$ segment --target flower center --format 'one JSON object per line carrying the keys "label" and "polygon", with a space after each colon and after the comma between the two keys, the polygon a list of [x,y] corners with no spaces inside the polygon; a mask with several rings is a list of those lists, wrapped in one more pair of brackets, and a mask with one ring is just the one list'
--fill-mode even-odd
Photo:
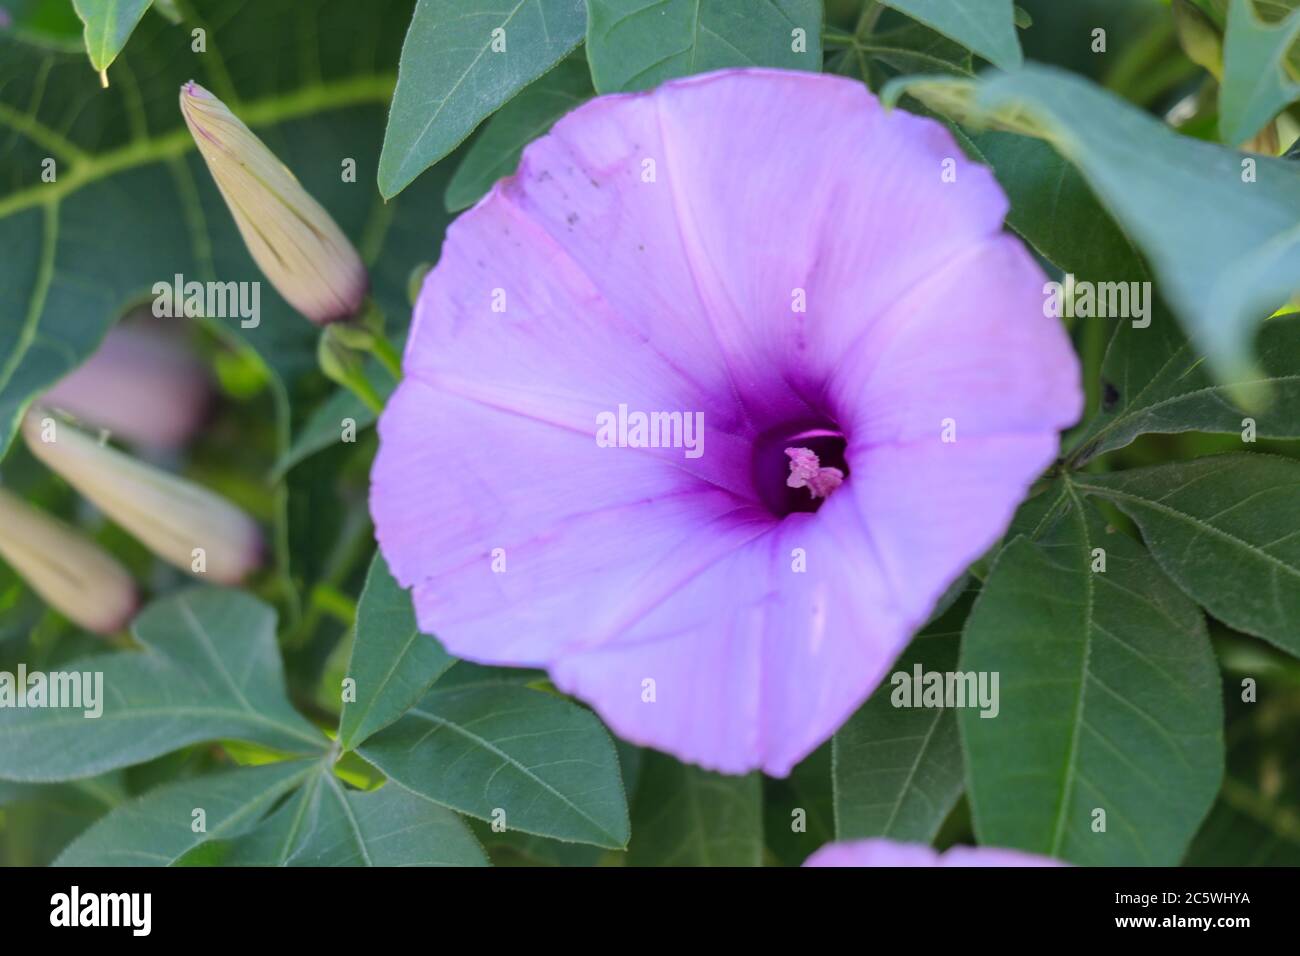
{"label": "flower center", "polygon": [[783,517],[794,512],[814,512],[848,477],[849,471],[845,456],[847,443],[844,435],[832,427],[822,424],[796,423],[775,428],[761,435],[755,444],[753,460],[753,481],[761,501],[776,517]]}

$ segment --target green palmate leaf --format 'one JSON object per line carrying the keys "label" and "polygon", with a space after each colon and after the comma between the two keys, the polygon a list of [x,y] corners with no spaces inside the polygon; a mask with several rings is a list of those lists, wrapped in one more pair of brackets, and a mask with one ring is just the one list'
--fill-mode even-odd
{"label": "green palmate leaf", "polygon": [[473,679],[436,685],[405,716],[369,739],[356,752],[386,774],[391,782],[440,804],[484,820],[502,821],[507,828],[562,840],[615,848],[625,847],[628,837],[627,809],[617,755],[607,731],[592,713],[548,692],[530,689],[513,679],[484,672]]}
{"label": "green palmate leaf", "polygon": [[292,709],[285,696],[282,669],[275,637],[275,614],[270,608],[243,592],[195,588],[155,602],[137,617],[131,630],[144,649],[83,658],[61,667],[62,671],[88,674],[102,673],[102,714],[96,718],[85,717],[85,708],[0,708],[0,776],[14,780],[53,781],[84,777],[144,761],[194,742],[232,737],[295,753],[324,750],[326,738]]}
{"label": "green palmate leaf", "polygon": [[186,853],[205,841],[235,836],[250,830],[275,803],[317,771],[315,762],[295,761],[238,769],[164,785],[115,808],[70,844],[54,863],[61,866],[164,866],[174,864]]}
{"label": "green palmate leaf", "polygon": [[763,843],[762,794],[760,775],[725,776],[683,764],[663,754],[647,751],[633,809],[633,841],[629,848],[628,864],[638,866],[761,866]]}
{"label": "green palmate leaf", "polygon": [[1262,454],[1231,454],[1116,473],[1081,477],[1077,483],[1085,491],[1109,499],[1137,523],[1148,547],[1166,573],[1215,617],[1243,632],[1264,638],[1290,653],[1300,655],[1300,485],[1300,461]]}
{"label": "green palmate leaf", "polygon": [[121,51],[140,19],[152,4],[153,0],[72,0],[75,10],[85,25],[85,44],[93,67],[100,71],[106,70]]}
{"label": "green palmate leaf", "polygon": [[289,800],[250,832],[236,838],[210,841],[193,849],[178,861],[181,866],[482,866],[488,863],[484,852],[464,822],[453,812],[390,784],[370,793],[347,789],[326,766],[321,766]]}
{"label": "green palmate leaf", "polygon": [[1102,408],[1083,432],[1074,460],[1079,465],[1108,451],[1124,447],[1141,434],[1197,431],[1211,433],[1242,433],[1251,423],[1258,438],[1300,438],[1300,316],[1278,317],[1265,322],[1258,340],[1259,365],[1262,373],[1256,383],[1268,386],[1269,404],[1246,413],[1234,403],[1226,386],[1216,383],[1179,329],[1158,319],[1145,329],[1124,322],[1111,340],[1102,369],[1104,398]]}
{"label": "green palmate leaf", "polygon": [[454,212],[469,207],[485,195],[496,181],[515,172],[523,147],[548,131],[556,121],[593,94],[590,75],[584,59],[573,57],[563,61],[509,102],[488,121],[481,134],[469,148],[448,185],[445,200],[447,210]]}
{"label": "green palmate leaf", "polygon": [[974,75],[971,57],[965,48],[937,32],[918,24],[910,24],[903,27],[855,40],[852,49],[856,53],[883,63],[898,73],[924,72],[934,70],[968,76]]}
{"label": "green palmate leaf", "polygon": [[425,170],[452,151],[482,120],[556,64],[580,43],[586,23],[583,0],[418,0],[402,50],[398,83],[394,94],[378,170],[379,191],[388,199],[400,192]]}
{"label": "green palmate leaf", "polygon": [[338,740],[343,749],[350,749],[396,720],[423,696],[428,689],[455,661],[432,636],[420,633],[409,594],[393,578],[381,554],[375,553],[357,611],[356,631],[347,675],[355,684],[355,700],[345,700],[340,720]]}
{"label": "green palmate leaf", "polygon": [[764,66],[817,71],[821,66],[821,32],[823,13],[820,0],[588,0],[587,54],[595,87],[599,93],[648,89],[668,79],[730,67]]}
{"label": "green palmate leaf", "polygon": [[957,717],[967,759],[968,795],[980,843],[1024,849],[1087,865],[1172,865],[1178,862],[1218,791],[1222,770],[1221,698],[1216,666],[1201,614],[1133,540],[1108,528],[1069,484],[1055,487],[1052,502],[1034,539],[1019,535],[1001,553],[968,620],[963,640],[960,670],[999,675],[1000,714],[989,720],[968,707]]}
{"label": "green palmate leaf", "polygon": [[1300,82],[1287,70],[1287,54],[1300,38],[1300,10],[1293,11],[1281,24],[1269,25],[1257,18],[1249,0],[1239,0],[1229,5],[1224,52],[1224,66],[1219,98],[1220,128],[1222,139],[1231,145],[1244,142],[1257,133],[1285,107],[1300,97]]}
{"label": "green palmate leaf", "polygon": [[881,0],[887,5],[935,29],[1005,70],[1016,70],[1022,65],[1023,57],[1016,31],[1013,0]]}
{"label": "green palmate leaf", "polygon": [[[368,185],[374,173],[408,0],[378,0],[363,7],[343,0],[259,0],[255,2],[193,1],[194,17],[177,26],[153,15],[140,21],[135,40],[114,64],[112,86],[103,90],[80,53],[60,51],[0,32],[0,247],[7,252],[0,260],[0,453],[10,445],[14,427],[31,398],[81,362],[128,305],[154,299],[153,286],[181,274],[185,281],[259,282],[260,322],[245,329],[238,315],[202,320],[226,340],[251,348],[270,372],[284,435],[288,433],[288,395],[304,374],[316,374],[316,329],[288,306],[258,272],[181,119],[178,87],[193,77],[228,102],[327,208],[370,265],[373,294],[389,316],[407,315],[406,284],[413,265],[434,255],[446,216],[441,203],[443,183],[430,181],[387,206]],[[205,28],[206,52],[192,52],[190,30]],[[348,175],[347,160],[355,160],[357,176]]]}
{"label": "green palmate leaf", "polygon": [[[834,789],[836,836],[840,839],[887,837],[906,842],[930,843],[961,795],[964,783],[963,764],[955,709],[944,707],[899,706],[894,703],[898,686],[888,677],[860,710],[834,735]],[[930,628],[916,636],[890,672],[905,675],[910,681],[917,666],[924,672],[956,672],[960,634],[958,618]]]}
{"label": "green palmate leaf", "polygon": [[[1124,230],[1146,254],[1167,299],[1220,379],[1235,383],[1256,377],[1249,349],[1254,327],[1295,291],[1300,264],[1300,165],[1265,157],[1245,157],[1233,150],[1180,136],[1160,122],[1081,79],[1046,67],[1031,65],[1014,74],[989,76],[978,81],[914,78],[893,84],[886,97],[904,89],[937,109],[961,119],[992,122],[1047,139],[1078,168]],[[1260,400],[1259,389],[1237,384],[1236,391]]]}
{"label": "green palmate leaf", "polygon": [[847,40],[845,48],[827,60],[827,71],[862,79],[875,89],[880,71],[872,72],[871,65],[882,64],[888,68],[888,75],[938,72],[970,77],[974,75],[971,55],[965,47],[918,23],[909,23],[899,28],[866,36],[854,36]]}

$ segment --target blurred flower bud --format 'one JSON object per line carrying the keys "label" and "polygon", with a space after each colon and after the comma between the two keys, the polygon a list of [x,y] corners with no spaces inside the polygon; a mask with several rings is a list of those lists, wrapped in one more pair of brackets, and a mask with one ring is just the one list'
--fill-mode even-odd
{"label": "blurred flower bud", "polygon": [[31,506],[0,487],[0,555],[49,605],[80,626],[101,634],[115,633],[125,627],[138,605],[135,584],[126,569],[104,550],[73,528]]}
{"label": "blurred flower bud", "polygon": [[214,95],[191,80],[181,88],[180,107],[191,133],[234,218],[249,251],[263,273],[287,301],[304,316],[319,325],[351,318],[360,310],[368,288],[368,278],[360,256],[324,208],[306,192],[290,170]]}
{"label": "blurred flower bud", "polygon": [[245,513],[225,499],[193,483],[157,469],[99,442],[70,424],[52,419],[44,409],[33,408],[23,421],[23,435],[32,453],[108,516],[164,560],[202,579],[228,584],[236,583],[262,562],[262,538],[256,523]]}
{"label": "blurred flower bud", "polygon": [[133,322],[113,326],[99,349],[80,367],[62,379],[39,400],[43,405],[58,408],[93,426],[104,429],[134,445],[158,449],[174,448],[183,444],[202,425],[215,396],[211,374],[188,348],[176,329],[161,321]]}
{"label": "blurred flower bud", "polygon": [[1218,30],[1209,16],[1189,0],[1172,0],[1173,20],[1178,41],[1188,58],[1211,73],[1216,79],[1223,80],[1223,42]]}

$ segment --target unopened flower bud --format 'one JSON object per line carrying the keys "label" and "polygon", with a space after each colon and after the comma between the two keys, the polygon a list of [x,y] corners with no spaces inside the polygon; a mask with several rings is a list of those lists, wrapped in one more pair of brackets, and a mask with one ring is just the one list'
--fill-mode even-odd
{"label": "unopened flower bud", "polygon": [[100,442],[69,424],[49,419],[45,410],[33,408],[23,422],[23,435],[33,454],[111,518],[161,558],[199,578],[226,584],[236,583],[262,561],[262,538],[256,523],[239,508],[205,488],[162,471]]}
{"label": "unopened flower bud", "polygon": [[112,327],[100,348],[77,369],[62,379],[39,399],[43,405],[64,410],[80,420],[103,429],[137,446],[164,449],[179,447],[201,426],[214,398],[212,377],[180,338],[177,330],[157,321],[125,323]]}
{"label": "unopened flower bud", "polygon": [[110,634],[125,628],[137,606],[137,592],[132,578],[123,566],[91,540],[71,527],[31,506],[0,487],[0,556],[53,608],[80,626],[97,633]]}
{"label": "unopened flower bud", "polygon": [[182,86],[179,103],[187,125],[234,218],[249,251],[263,273],[290,304],[311,321],[320,324],[349,319],[359,312],[368,288],[368,277],[360,256],[326,210],[306,192],[293,174],[239,118],[211,93],[191,80]]}

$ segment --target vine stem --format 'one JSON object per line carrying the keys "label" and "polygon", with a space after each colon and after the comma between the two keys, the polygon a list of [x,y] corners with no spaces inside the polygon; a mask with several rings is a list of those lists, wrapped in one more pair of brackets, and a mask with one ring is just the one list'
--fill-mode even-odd
{"label": "vine stem", "polygon": [[371,352],[397,383],[402,380],[401,357],[387,337],[382,335],[376,335]]}

